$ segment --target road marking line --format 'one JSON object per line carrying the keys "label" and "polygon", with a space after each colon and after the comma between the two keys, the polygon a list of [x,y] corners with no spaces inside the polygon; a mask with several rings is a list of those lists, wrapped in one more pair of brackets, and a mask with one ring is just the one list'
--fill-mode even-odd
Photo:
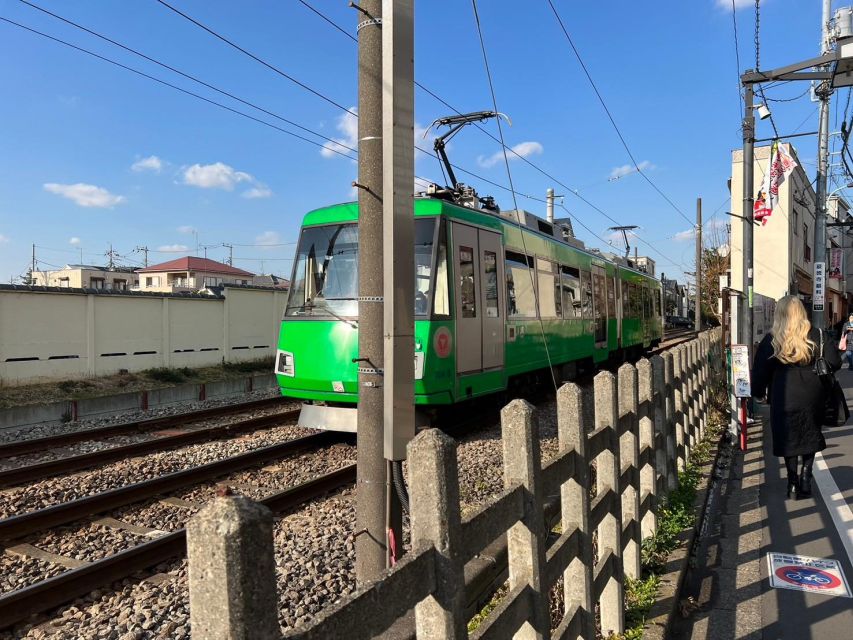
{"label": "road marking line", "polygon": [[813,475],[831,517],[840,537],[849,561],[853,564],[853,513],[844,498],[829,470],[827,465],[821,453],[817,452],[815,458]]}

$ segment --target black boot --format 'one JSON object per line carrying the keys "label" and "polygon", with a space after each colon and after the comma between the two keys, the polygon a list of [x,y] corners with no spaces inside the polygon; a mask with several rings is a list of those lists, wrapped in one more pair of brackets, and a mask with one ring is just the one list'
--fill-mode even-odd
{"label": "black boot", "polygon": [[789,456],[785,458],[785,462],[788,478],[787,490],[786,494],[788,498],[797,497],[799,494],[799,485],[800,487],[799,476],[797,471],[798,463],[798,456]]}
{"label": "black boot", "polygon": [[788,479],[787,490],[787,498],[791,498],[793,497],[798,499],[800,496],[801,488],[800,481],[796,473],[793,475],[789,475]]}
{"label": "black boot", "polygon": [[811,485],[812,477],[812,467],[814,456],[810,455],[811,456],[803,456],[803,465],[800,477],[799,489],[797,497],[800,498],[806,498],[811,497],[812,493]]}

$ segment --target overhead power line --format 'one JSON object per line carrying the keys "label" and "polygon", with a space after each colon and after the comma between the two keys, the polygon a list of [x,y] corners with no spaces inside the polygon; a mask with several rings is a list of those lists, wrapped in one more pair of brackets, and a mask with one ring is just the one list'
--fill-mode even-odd
{"label": "overhead power line", "polygon": [[[471,124],[502,147],[505,153],[511,154],[556,184],[562,187],[570,194],[578,199],[611,222],[617,225],[622,224],[585,197],[576,188],[572,187],[515,150],[478,123]],[[304,6],[351,40],[357,43],[357,39],[326,15],[304,0],[297,0]],[[430,89],[416,80],[415,85],[443,105],[458,115],[462,115],[461,111]],[[478,179],[506,191],[511,191],[508,187],[501,185],[453,165],[451,166]],[[683,263],[675,262],[646,241],[638,237],[639,241],[646,245],[653,251],[664,258],[667,263],[677,266],[683,266]],[[545,203],[543,199],[516,192],[520,196],[533,201]],[[430,152],[417,147],[421,151],[432,157],[437,157]],[[609,246],[609,242],[602,240]],[[590,229],[581,223],[584,228]]]}
{"label": "overhead power line", "polygon": [[552,1],[547,1],[574,54],[582,68],[586,77],[604,110],[611,124],[637,171],[662,198],[683,218],[691,224],[695,224],[651,179],[643,170],[633,154],[624,136],[615,121],[610,110],[591,75]]}
{"label": "overhead power line", "polygon": [[194,24],[230,46],[243,53],[274,72],[307,91],[327,102],[353,115],[357,115],[355,113],[333,99],[304,83],[272,64],[259,57],[185,13],[173,6],[163,0],[157,0],[160,4]]}
{"label": "overhead power line", "polygon": [[19,23],[4,17],[0,16],[0,21],[4,22],[91,56],[167,87],[205,102],[283,133],[290,136],[304,141],[315,146],[328,149],[333,152],[353,160],[354,157],[323,144],[300,135],[281,127],[188,90],[139,70],[111,59],[89,50]]}

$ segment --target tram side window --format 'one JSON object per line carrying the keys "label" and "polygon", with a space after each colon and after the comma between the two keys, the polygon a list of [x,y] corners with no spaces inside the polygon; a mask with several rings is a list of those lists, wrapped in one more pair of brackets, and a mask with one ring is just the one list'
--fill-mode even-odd
{"label": "tram side window", "polygon": [[625,318],[631,316],[630,305],[630,292],[631,286],[628,282],[623,280],[621,283],[621,290],[622,294],[621,298],[622,310],[622,317]]}
{"label": "tram side window", "polygon": [[656,318],[660,318],[662,316],[661,307],[661,292],[657,289],[653,289],[654,305]]}
{"label": "tram side window", "polygon": [[433,303],[433,316],[450,316],[450,302],[448,282],[447,253],[446,230],[443,220],[439,232],[439,242],[436,261],[435,289]]}
{"label": "tram side window", "polygon": [[580,273],[579,269],[566,266],[560,266],[562,297],[563,318],[582,318],[581,286]]}
{"label": "tram side window", "polygon": [[582,314],[584,319],[593,319],[593,301],[592,278],[591,272],[584,270],[581,274],[582,302]]}
{"label": "tram side window", "polygon": [[459,246],[459,264],[460,268],[459,279],[461,310],[461,314],[463,318],[473,318],[477,317],[476,306],[476,296],[474,278],[474,252],[471,247]]}
{"label": "tram side window", "polygon": [[615,277],[607,277],[607,300],[608,318],[615,318],[616,314],[616,292]]}
{"label": "tram side window", "polygon": [[536,318],[536,308],[535,297],[531,275],[532,259],[523,254],[511,251],[506,251],[506,259],[505,272],[507,292],[507,313],[508,317],[525,318]]}
{"label": "tram side window", "polygon": [[498,281],[497,264],[497,256],[495,252],[489,251],[484,251],[483,255],[485,278],[483,285],[485,293],[485,305],[486,317],[493,318],[499,317]]}
{"label": "tram side window", "polygon": [[540,317],[545,318],[556,318],[561,317],[561,301],[556,295],[556,265],[548,260],[536,258],[539,299],[539,305]]}

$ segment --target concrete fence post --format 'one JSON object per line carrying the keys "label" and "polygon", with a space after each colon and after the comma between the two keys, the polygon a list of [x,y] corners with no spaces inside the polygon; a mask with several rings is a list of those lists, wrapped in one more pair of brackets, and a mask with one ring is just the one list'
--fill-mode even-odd
{"label": "concrete fence post", "polygon": [[540,445],[538,427],[534,419],[535,410],[531,404],[523,400],[515,400],[502,409],[501,414],[504,472],[504,483],[507,488],[520,483],[525,489],[524,517],[508,531],[508,557],[510,590],[525,584],[529,586],[531,593],[530,614],[525,625],[513,636],[517,640],[532,640],[548,637],[550,626],[548,607],[548,591],[543,587],[545,562],[545,539],[546,533],[544,524]]}
{"label": "concrete fence post", "polygon": [[680,347],[682,386],[682,402],[684,414],[684,425],[685,463],[690,460],[690,452],[692,448],[694,440],[694,417],[693,386],[690,356],[689,344],[685,344]]}
{"label": "concrete fence post", "polygon": [[656,459],[657,489],[657,496],[661,497],[667,494],[668,487],[668,478],[670,471],[670,464],[668,454],[668,449],[666,421],[666,403],[665,362],[663,356],[655,355],[650,358],[652,366],[654,393],[655,455]]}
{"label": "concrete fence post", "polygon": [[[642,408],[639,413],[639,444],[640,456],[639,497],[641,506],[640,515],[641,528],[640,537],[645,538],[654,534],[657,526],[655,507],[658,494],[658,452],[663,448],[656,445],[664,440],[658,437],[655,423],[656,401],[653,366],[652,362],[644,358],[637,363],[639,403]],[[648,506],[644,511],[643,506],[648,502]]]}
{"label": "concrete fence post", "polygon": [[628,532],[627,540],[623,539],[623,565],[625,577],[640,578],[640,510],[638,413],[638,377],[636,368],[629,364],[623,364],[617,371],[618,409],[619,422],[620,478],[622,513],[622,530]]}
{"label": "concrete fence post", "polygon": [[464,592],[464,567],[459,558],[459,547],[461,524],[456,446],[452,439],[436,428],[420,432],[408,445],[408,465],[410,480],[411,535],[413,551],[432,545],[436,551],[436,591],[414,607],[416,624],[420,637],[436,640],[455,640],[467,637],[466,630]]}
{"label": "concrete fence post", "polygon": [[578,554],[569,564],[564,574],[564,614],[568,613],[575,604],[580,608],[582,640],[595,640],[594,605],[592,595],[592,534],[589,521],[589,462],[586,451],[586,432],[583,425],[584,407],[583,393],[576,384],[565,384],[557,391],[557,419],[559,448],[561,453],[573,449],[576,453],[575,473],[561,488],[561,522],[563,531],[567,532],[577,527],[579,534]]}
{"label": "concrete fence post", "polygon": [[676,347],[672,350],[673,372],[673,384],[675,431],[676,459],[678,471],[683,471],[685,463],[685,408],[683,400],[683,388],[681,349]]}
{"label": "concrete fence post", "polygon": [[615,496],[611,508],[598,527],[597,536],[598,560],[604,559],[609,551],[614,557],[613,575],[608,579],[599,599],[602,636],[624,633],[621,526],[622,519],[621,507],[619,443],[617,436],[617,395],[616,380],[612,373],[603,370],[594,379],[595,429],[609,428],[611,433],[610,444],[597,456],[596,489],[599,496],[613,490]]}
{"label": "concrete fence post", "polygon": [[278,608],[273,547],[272,514],[269,509],[241,496],[219,496],[209,503],[187,523],[187,541],[191,632],[193,637],[208,640],[266,640],[281,637],[277,614]]}
{"label": "concrete fence post", "polygon": [[677,443],[677,424],[675,411],[674,392],[675,383],[674,372],[674,358],[671,350],[666,350],[662,355],[664,366],[665,394],[665,415],[667,462],[667,490],[672,491],[678,486],[677,465],[678,452]]}
{"label": "concrete fence post", "polygon": [[699,355],[699,340],[695,339],[691,343],[690,351],[692,363],[691,367],[692,371],[694,402],[695,434],[694,446],[701,441],[702,421],[703,419],[701,397],[702,392],[700,371],[701,361]]}

